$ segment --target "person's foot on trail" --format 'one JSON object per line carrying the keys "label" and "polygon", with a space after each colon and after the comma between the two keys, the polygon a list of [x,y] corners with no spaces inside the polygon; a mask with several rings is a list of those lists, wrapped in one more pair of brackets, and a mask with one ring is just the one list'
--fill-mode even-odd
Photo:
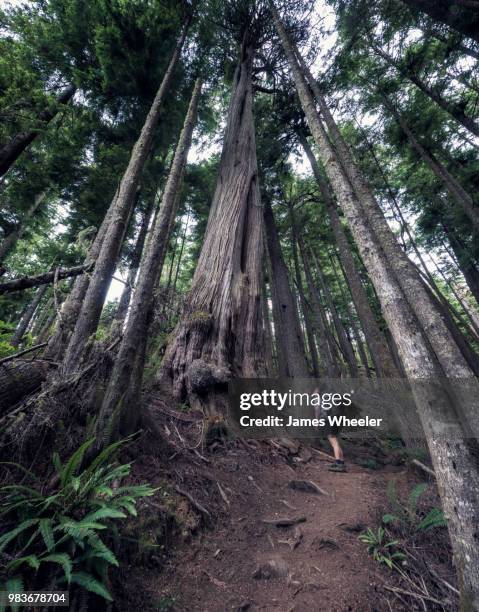
{"label": "person's foot on trail", "polygon": [[329,471],[338,472],[347,472],[347,469],[344,462],[342,461],[337,461],[333,464],[329,466]]}

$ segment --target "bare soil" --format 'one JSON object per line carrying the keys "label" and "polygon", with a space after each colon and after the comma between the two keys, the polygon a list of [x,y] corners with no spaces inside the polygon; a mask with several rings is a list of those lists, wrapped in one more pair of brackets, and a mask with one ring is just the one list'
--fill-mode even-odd
{"label": "bare soil", "polygon": [[[164,517],[166,511],[174,514],[176,528],[165,529],[162,536],[166,543],[149,567],[132,562],[121,578],[125,591],[120,609],[131,610],[137,608],[184,612],[270,611],[287,612],[414,610],[384,587],[398,583],[392,572],[374,560],[357,536],[368,527],[377,527],[386,502],[387,479],[394,478],[400,487],[410,489],[411,473],[403,466],[388,462],[376,464],[378,450],[354,443],[345,443],[348,473],[329,472],[329,461],[307,445],[258,442],[236,440],[214,445],[209,450],[195,444],[201,434],[201,423],[178,413],[178,420],[165,417],[162,426],[172,445],[167,463],[158,462],[145,452],[136,466],[137,474],[167,488],[162,504],[154,511]],[[291,488],[291,481],[312,481],[322,492],[305,491]],[[273,523],[281,518],[299,522],[290,526],[278,526]],[[371,462],[380,469],[363,468],[365,461]]]}

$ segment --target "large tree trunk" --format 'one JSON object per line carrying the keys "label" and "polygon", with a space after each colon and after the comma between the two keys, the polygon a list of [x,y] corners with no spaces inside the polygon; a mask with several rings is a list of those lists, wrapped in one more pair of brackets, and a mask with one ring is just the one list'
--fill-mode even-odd
{"label": "large tree trunk", "polygon": [[34,200],[17,225],[13,228],[11,232],[6,235],[0,244],[0,264],[4,262],[5,259],[13,249],[18,241],[22,236],[26,228],[26,225],[29,220],[35,213],[45,198],[46,194],[47,193],[43,192],[34,196]]}
{"label": "large tree trunk", "polygon": [[281,377],[304,378],[309,376],[308,368],[304,351],[304,343],[295,302],[291,289],[288,276],[288,271],[282,254],[281,247],[272,209],[270,204],[268,200],[264,204],[264,216],[265,232],[271,268],[271,277],[270,282],[272,298],[275,333],[278,361],[278,372]]}
{"label": "large tree trunk", "polygon": [[[341,171],[345,173],[354,195],[358,201],[375,235],[378,242],[395,274],[409,304],[427,335],[429,340],[446,375],[452,378],[474,378],[470,368],[453,339],[434,303],[425,289],[417,269],[401,248],[387,223],[380,207],[373,195],[371,189],[362,176],[349,148],[343,138],[315,81],[304,62],[300,59],[301,65],[306,73],[306,77],[318,102],[336,152],[340,157]],[[477,409],[479,409],[479,396]]]}
{"label": "large tree trunk", "polygon": [[479,42],[479,18],[477,9],[469,8],[460,3],[449,0],[402,0],[411,8],[414,13],[421,12],[425,13],[435,21],[445,24],[464,35],[478,42]]}
{"label": "large tree trunk", "polygon": [[144,166],[150,153],[156,127],[158,123],[166,94],[170,87],[186,36],[191,18],[184,25],[169,64],[146,119],[138,139],[133,148],[127,169],[123,175],[114,203],[108,230],[105,234],[83,302],[78,318],[67,348],[63,364],[63,374],[67,375],[80,367],[89,338],[96,331],[105,299],[116,265],[124,234],[135,201],[135,197]]}
{"label": "large tree trunk", "polygon": [[371,307],[360,277],[351,249],[341,223],[336,204],[331,194],[328,184],[322,174],[309,144],[304,136],[300,135],[302,144],[312,168],[316,180],[326,207],[336,243],[341,263],[344,269],[355,307],[358,314],[375,369],[377,377],[394,377],[398,374],[385,337],[380,328]]}
{"label": "large tree trunk", "polygon": [[423,82],[413,71],[404,69],[397,60],[396,60],[373,43],[371,43],[372,47],[376,53],[390,65],[396,68],[399,74],[408,79],[427,96],[473,134],[479,137],[479,124],[470,117],[465,114],[461,106],[447,100],[438,93]]}
{"label": "large tree trunk", "polygon": [[262,243],[262,211],[260,199],[253,114],[252,74],[254,49],[247,30],[240,51],[240,58],[235,73],[216,188],[212,203],[203,245],[186,304],[172,341],[167,349],[160,374],[164,383],[171,383],[176,396],[197,403],[214,412],[220,411],[225,401],[226,382],[233,376],[254,377],[264,372],[264,349],[261,305]]}
{"label": "large tree trunk", "polygon": [[[477,526],[479,522],[479,473],[476,453],[470,440],[465,440],[464,432],[453,402],[458,399],[457,394],[451,397],[440,383],[443,373],[431,352],[427,341],[398,280],[398,275],[389,256],[379,246],[374,228],[357,196],[363,195],[362,190],[352,191],[352,180],[338,160],[338,149],[333,149],[317,112],[314,101],[296,57],[297,51],[293,47],[275,10],[274,20],[290,65],[303,109],[314,137],[326,171],[346,217],[356,243],[376,289],[385,317],[395,341],[410,382],[436,473],[439,488],[448,522],[461,588],[463,610],[473,610],[479,608],[479,548],[477,544]],[[417,295],[413,292],[407,296],[414,299]],[[431,336],[431,330],[429,325],[426,332]],[[442,425],[448,423],[446,432]]]}
{"label": "large tree trunk", "polygon": [[[128,423],[129,434],[138,426],[139,413],[137,409],[138,397],[132,397],[130,391],[128,406],[130,414],[126,414],[121,404],[129,387],[140,389],[141,381],[132,380],[132,373],[142,376],[142,368],[135,369],[135,363],[138,359],[144,364],[144,354],[138,351],[138,340],[147,337],[149,318],[151,314],[155,287],[162,270],[176,211],[176,206],[195,124],[198,104],[201,91],[201,79],[197,79],[183,127],[178,143],[155,223],[148,240],[146,250],[141,262],[136,286],[126,327],[124,331],[119,350],[100,412],[98,423],[98,430],[103,440],[105,431],[116,431],[115,424],[111,423],[112,415],[117,414],[123,421]],[[146,350],[146,342],[142,349]],[[135,412],[135,419],[131,411]]]}
{"label": "large tree trunk", "polygon": [[[39,133],[38,129],[30,131],[22,132],[15,135],[11,140],[0,147],[0,177],[4,175],[25,149],[35,140]],[[60,104],[67,104],[73,96],[76,90],[75,86],[69,86],[57,96],[57,102]],[[45,110],[38,115],[39,124],[49,124],[58,111]]]}
{"label": "large tree trunk", "polygon": [[472,198],[465,190],[459,182],[452,176],[444,165],[436,158],[434,154],[421,144],[404,118],[394,107],[386,96],[382,96],[386,107],[393,116],[408,139],[411,145],[433,173],[445,187],[454,203],[460,207],[468,217],[475,228],[479,230],[479,207],[476,206]]}
{"label": "large tree trunk", "polygon": [[10,342],[11,345],[15,347],[19,346],[37,309],[39,304],[47,289],[47,285],[42,285],[37,290],[27,309],[21,318],[17,326]]}

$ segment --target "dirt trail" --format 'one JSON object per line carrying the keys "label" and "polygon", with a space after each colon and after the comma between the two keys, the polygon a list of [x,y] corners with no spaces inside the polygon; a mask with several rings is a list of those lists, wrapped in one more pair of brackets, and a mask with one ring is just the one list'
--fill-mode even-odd
{"label": "dirt trail", "polygon": [[[306,460],[287,458],[262,445],[249,449],[245,446],[239,445],[213,455],[207,469],[212,479],[220,484],[223,494],[220,500],[223,510],[213,526],[175,548],[159,575],[151,575],[148,581],[148,590],[156,594],[160,609],[194,612],[256,611],[303,612],[368,611],[389,609],[384,598],[384,570],[368,555],[365,545],[358,541],[358,534],[366,528],[377,524],[377,514],[384,501],[386,482],[395,468],[375,472],[350,463],[347,474],[328,472],[328,462],[306,448],[301,452]],[[312,480],[326,493],[318,494],[290,488],[291,480]],[[294,526],[280,527],[262,522],[284,518],[302,518],[307,520]]]}

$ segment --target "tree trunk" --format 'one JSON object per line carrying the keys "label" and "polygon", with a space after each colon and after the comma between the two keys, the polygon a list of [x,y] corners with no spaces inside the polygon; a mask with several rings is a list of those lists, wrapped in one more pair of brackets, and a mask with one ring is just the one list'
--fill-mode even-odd
{"label": "tree trunk", "polygon": [[131,257],[130,266],[125,286],[122,293],[117,310],[115,314],[114,323],[118,330],[122,328],[127,314],[134,284],[138,272],[150,222],[156,197],[156,192],[143,213],[143,216]]}
{"label": "tree trunk", "polygon": [[321,363],[324,374],[329,378],[335,378],[340,376],[340,370],[328,331],[324,315],[324,311],[317,288],[314,282],[309,260],[301,242],[299,244],[306,280],[308,287],[315,326],[319,337],[319,346]]}
{"label": "tree trunk", "polygon": [[354,304],[371,354],[377,377],[393,377],[398,375],[397,371],[384,335],[380,329],[369,302],[368,297],[364,288],[347,238],[342,227],[336,204],[332,196],[328,185],[320,170],[319,166],[305,137],[301,135],[301,142],[310,163],[328,214],[336,243],[341,263],[344,269]]}
{"label": "tree trunk", "polygon": [[304,343],[295,302],[291,289],[288,276],[288,271],[283,256],[272,209],[270,204],[268,200],[264,204],[264,219],[266,240],[271,267],[271,277],[270,282],[274,307],[273,311],[278,361],[279,377],[304,378],[310,376],[304,352]]}
{"label": "tree trunk", "polygon": [[[296,58],[295,51],[275,10],[273,11],[275,23],[290,65],[303,109],[316,142],[326,171],[347,219],[354,238],[376,289],[387,322],[396,343],[413,392],[435,470],[448,524],[461,586],[462,610],[472,610],[479,607],[479,549],[477,545],[477,525],[479,521],[479,474],[476,451],[466,438],[452,401],[457,400],[457,393],[452,398],[440,383],[443,373],[431,353],[420,326],[404,295],[391,261],[378,244],[372,224],[367,222],[364,208],[352,188],[349,177],[337,159],[338,149],[333,149],[318,115],[310,90]],[[448,423],[446,433],[441,423]],[[409,297],[416,298],[415,291]],[[432,331],[428,325],[428,335]]]}
{"label": "tree trunk", "polygon": [[95,333],[100,317],[105,297],[114,272],[126,227],[132,210],[144,165],[150,153],[156,127],[158,123],[166,94],[170,87],[186,36],[191,18],[191,16],[184,25],[167,69],[145,121],[138,139],[133,148],[127,168],[122,178],[114,203],[108,230],[105,234],[83,302],[78,318],[67,348],[63,364],[63,375],[67,375],[80,367],[89,338]]}
{"label": "tree trunk", "polygon": [[10,344],[14,347],[18,347],[22,341],[24,335],[37,309],[39,304],[47,289],[47,285],[42,285],[37,290],[25,313],[23,315],[11,339]]}
{"label": "tree trunk", "polygon": [[143,370],[134,368],[136,360],[144,361],[144,355],[138,354],[138,340],[147,336],[154,295],[154,290],[162,270],[176,211],[176,206],[193,134],[202,83],[201,79],[196,80],[189,107],[178,143],[155,223],[148,240],[146,250],[141,262],[136,286],[127,323],[123,335],[119,350],[100,412],[98,423],[98,432],[102,437],[107,430],[115,431],[115,426],[111,422],[112,415],[117,414],[120,419],[128,423],[129,433],[133,432],[138,424],[139,412],[136,408],[139,398],[129,396],[129,410],[135,410],[136,419],[122,408],[123,399],[129,387],[141,388],[141,381],[132,380],[132,371],[141,376]]}
{"label": "tree trunk", "polygon": [[[28,146],[34,141],[39,134],[39,130],[35,130],[17,133],[9,142],[0,147],[0,177],[4,175]],[[69,86],[57,96],[57,103],[62,104],[67,104],[73,96],[76,90],[75,86]],[[58,111],[45,110],[39,114],[38,119],[40,124],[46,125],[51,121]]]}
{"label": "tree trunk", "polygon": [[273,336],[268,303],[267,293],[266,276],[263,271],[262,296],[261,295],[262,303],[262,313],[264,329],[265,349],[265,356],[266,376],[273,377],[275,372],[273,354]]}
{"label": "tree trunk", "polygon": [[427,96],[468,130],[475,135],[479,137],[479,124],[470,117],[467,116],[459,105],[449,101],[440,95],[423,82],[415,73],[410,70],[406,70],[401,67],[400,63],[388,54],[371,42],[371,46],[377,54],[398,71],[400,75],[408,79]]}
{"label": "tree trunk", "polygon": [[21,219],[19,223],[15,226],[11,232],[6,235],[0,244],[0,264],[3,263],[6,258],[13,249],[18,241],[22,236],[25,230],[25,226],[29,220],[35,213],[45,198],[46,194],[47,193],[43,192],[33,197],[34,198],[33,202]]}
{"label": "tree trunk", "polygon": [[347,335],[345,329],[335,305],[327,282],[323,274],[319,258],[309,251],[312,258],[316,265],[316,270],[320,288],[322,293],[325,297],[327,305],[331,315],[338,339],[341,352],[346,363],[351,377],[356,378],[358,375],[358,370],[355,353]]}
{"label": "tree trunk", "polygon": [[173,339],[166,352],[160,375],[164,383],[171,382],[176,396],[204,406],[207,411],[218,412],[226,402],[226,382],[233,376],[254,377],[264,372],[264,349],[261,305],[262,243],[262,211],[260,199],[253,114],[252,76],[254,49],[246,30],[233,82],[233,89],[228,113],[218,177],[203,244],[187,301]]}
{"label": "tree trunk", "polygon": [[461,207],[475,228],[479,230],[479,207],[476,206],[472,198],[449,172],[445,166],[435,157],[433,153],[425,148],[415,135],[403,117],[394,107],[386,96],[382,96],[386,107],[395,119],[408,139],[411,145],[417,152],[428,167],[444,186],[455,204]]}
{"label": "tree trunk", "polygon": [[473,260],[472,260],[470,252],[467,246],[458,235],[454,228],[443,222],[442,226],[447,236],[450,245],[455,256],[456,263],[463,275],[469,289],[477,304],[479,305],[479,272]]}
{"label": "tree trunk", "polygon": [[425,13],[435,21],[443,23],[467,37],[479,42],[479,24],[478,11],[458,6],[459,3],[447,0],[403,0],[412,10],[415,13],[419,11]]}

